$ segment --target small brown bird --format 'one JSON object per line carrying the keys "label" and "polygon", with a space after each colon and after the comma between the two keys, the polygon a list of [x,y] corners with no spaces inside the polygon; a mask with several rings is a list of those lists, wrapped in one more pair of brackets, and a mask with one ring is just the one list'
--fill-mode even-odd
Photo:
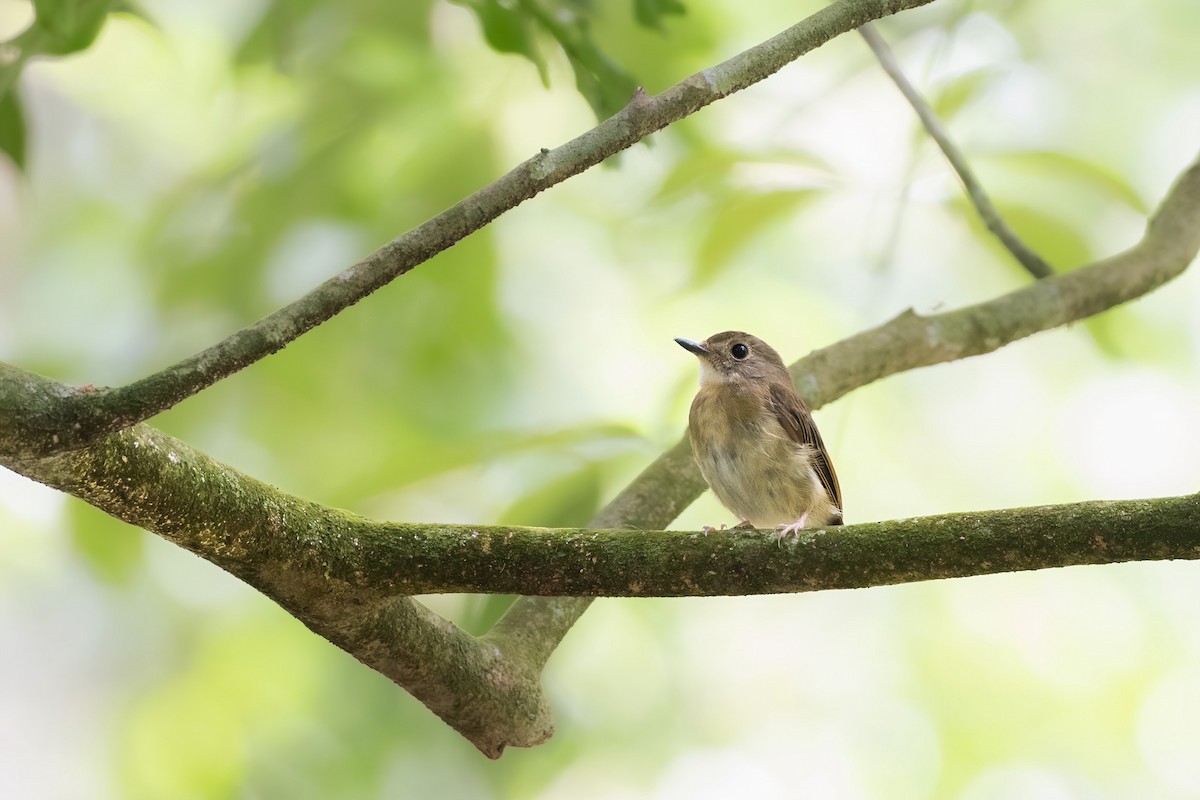
{"label": "small brown bird", "polygon": [[793,535],[806,526],[842,525],[842,500],[837,476],[808,407],[795,391],[790,375],[778,353],[763,341],[742,331],[725,331],[700,342],[679,338],[674,341],[697,356],[700,363],[700,388],[690,408],[689,430],[694,456],[704,478],[723,504],[742,521],[738,527],[777,528],[781,537]]}

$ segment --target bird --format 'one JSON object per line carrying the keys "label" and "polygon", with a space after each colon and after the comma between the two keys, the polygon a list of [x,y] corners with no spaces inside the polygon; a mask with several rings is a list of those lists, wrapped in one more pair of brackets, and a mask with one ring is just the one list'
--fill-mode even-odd
{"label": "bird", "polygon": [[841,489],[834,467],[810,411],[795,390],[790,375],[778,353],[761,339],[742,331],[724,331],[700,342],[678,337],[674,341],[697,357],[700,367],[699,388],[689,410],[689,435],[694,456],[702,475],[723,505],[742,521],[735,527],[775,528],[780,538],[797,535],[806,527],[822,527],[843,524]]}

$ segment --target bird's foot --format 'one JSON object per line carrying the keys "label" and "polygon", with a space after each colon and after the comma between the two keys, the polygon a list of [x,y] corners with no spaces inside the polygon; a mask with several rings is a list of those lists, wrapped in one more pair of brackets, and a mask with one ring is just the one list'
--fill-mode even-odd
{"label": "bird's foot", "polygon": [[707,537],[710,533],[722,531],[726,530],[726,525],[722,524],[719,529],[712,526],[706,525],[702,526],[702,530],[703,534]]}
{"label": "bird's foot", "polygon": [[808,512],[804,512],[799,519],[792,523],[777,526],[778,538],[783,539],[792,536],[798,537],[799,531],[803,529],[807,520]]}

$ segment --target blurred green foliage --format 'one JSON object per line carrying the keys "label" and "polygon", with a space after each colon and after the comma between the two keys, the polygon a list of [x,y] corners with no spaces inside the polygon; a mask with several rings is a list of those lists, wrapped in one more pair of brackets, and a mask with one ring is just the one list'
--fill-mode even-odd
{"label": "blurred green foliage", "polygon": [[9,157],[17,167],[23,167],[25,162],[26,134],[24,116],[19,97],[15,87],[0,95],[0,151]]}
{"label": "blurred green foliage", "polygon": [[4,43],[5,55],[0,60],[0,153],[4,153],[18,166],[23,166],[25,157],[26,125],[17,86],[17,80],[25,63],[38,56],[65,56],[85,50],[93,43],[113,7],[124,7],[124,3],[114,3],[109,0],[32,0],[33,17],[29,25],[18,35]]}
{"label": "blurred green foliage", "polygon": [[[554,656],[546,677],[558,731],[546,746],[489,763],[410,698],[211,565],[35,486],[0,484],[0,641],[15,671],[0,700],[21,735],[4,737],[29,797],[837,797],[1186,796],[1187,760],[1159,742],[1200,743],[1184,678],[1200,673],[1196,585],[1184,565],[1071,571],[799,597],[597,603]],[[670,340],[739,327],[762,335],[790,359],[901,311],[978,302],[1028,280],[982,229],[942,160],[861,43],[848,36],[627,152],[616,170],[592,171],[529,202],[273,356],[158,417],[153,424],[286,491],[386,519],[580,525],[682,431],[695,368]],[[636,84],[655,92],[774,34],[822,3],[622,3],[516,0],[197,3],[151,0],[127,8],[88,0],[0,4],[0,37],[30,48],[0,69],[0,257],[0,357],[65,381],[118,385],[192,353],[283,304],[537,152],[583,131],[624,104]],[[990,356],[873,385],[818,413],[856,519],[1192,490],[1200,479],[1194,274],[1140,303]],[[1136,241],[1147,210],[1195,151],[1194,49],[1200,6],[1183,0],[1054,3],[939,3],[880,25],[913,78],[932,99],[1013,227],[1060,269],[1071,269]],[[429,604],[474,632],[485,630],[512,599],[432,597]],[[731,520],[706,496],[677,523],[695,528]],[[1114,446],[1114,418],[1134,432]]]}
{"label": "blurred green foliage", "polygon": [[30,56],[43,54],[59,56],[72,54],[85,49],[92,44],[104,23],[110,10],[110,0],[33,0],[35,18],[32,25],[13,42]]}
{"label": "blurred green foliage", "polygon": [[[549,84],[549,66],[538,39],[553,41],[567,59],[574,74],[576,87],[587,100],[599,120],[607,118],[624,106],[638,85],[637,79],[601,48],[593,33],[593,19],[601,10],[593,0],[517,0],[510,2],[499,0],[454,0],[475,13],[485,40],[497,52],[519,54],[530,60],[537,68],[543,83]],[[664,18],[685,13],[684,5],[676,0],[634,0],[632,6],[633,18],[644,28],[665,30]]]}

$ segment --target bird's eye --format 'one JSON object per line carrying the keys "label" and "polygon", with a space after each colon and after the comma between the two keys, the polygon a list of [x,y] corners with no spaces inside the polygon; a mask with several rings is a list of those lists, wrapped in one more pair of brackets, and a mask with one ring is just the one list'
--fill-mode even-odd
{"label": "bird's eye", "polygon": [[749,349],[746,345],[739,343],[732,345],[730,351],[731,355],[737,360],[742,360],[746,358],[749,353]]}

